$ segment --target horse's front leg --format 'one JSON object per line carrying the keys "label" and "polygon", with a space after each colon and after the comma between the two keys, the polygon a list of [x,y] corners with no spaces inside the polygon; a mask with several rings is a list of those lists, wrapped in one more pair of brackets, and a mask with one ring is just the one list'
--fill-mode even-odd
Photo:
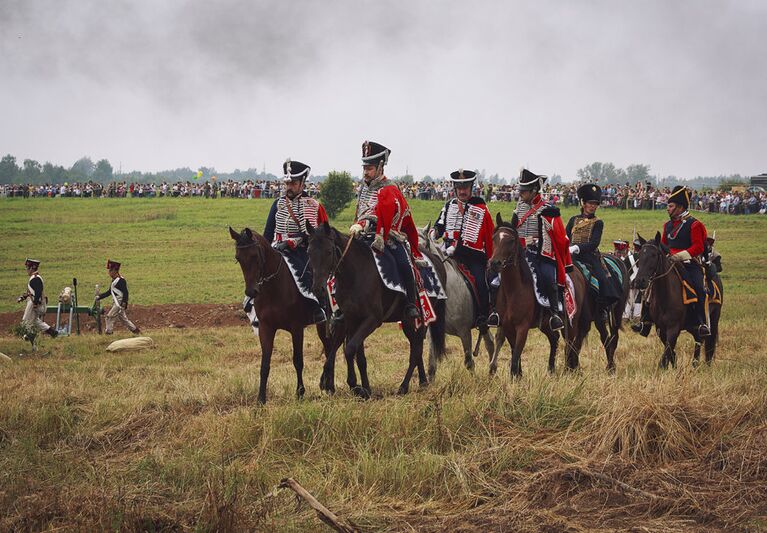
{"label": "horse's front leg", "polygon": [[498,357],[501,350],[506,339],[503,327],[498,327],[496,331],[495,338],[495,345],[493,350],[489,353],[490,357],[489,366],[489,372],[491,376],[495,374],[497,370],[498,364]]}
{"label": "horse's front leg", "polygon": [[266,404],[266,393],[267,383],[270,371],[270,364],[276,330],[269,324],[262,321],[259,328],[259,338],[262,352],[260,370],[260,376],[258,400],[261,404]]}
{"label": "horse's front leg", "polygon": [[512,355],[510,364],[511,374],[512,378],[519,378],[522,376],[521,355],[525,345],[529,330],[528,326],[519,326],[516,331],[514,341],[512,347]]}
{"label": "horse's front leg", "polygon": [[617,343],[617,330],[618,328],[611,325],[607,325],[601,320],[597,319],[594,323],[600,335],[601,342],[605,350],[607,361],[607,372],[611,374],[615,373],[614,353]]}
{"label": "horse's front leg", "polygon": [[322,323],[317,326],[318,336],[323,346],[326,358],[323,366],[323,370],[320,379],[320,390],[325,391],[331,394],[335,393],[334,377],[335,363],[338,347],[342,344],[344,336],[344,330],[342,326],[337,325],[331,334],[328,334],[327,329]]}
{"label": "horse's front leg", "polygon": [[296,395],[298,399],[302,399],[304,395],[305,391],[303,380],[303,367],[304,363],[303,356],[303,346],[304,330],[302,326],[291,331],[293,348],[293,363],[297,377],[297,382]]}
{"label": "horse's front leg", "polygon": [[[360,323],[357,327],[353,329],[354,333],[348,338],[344,351],[345,356],[348,368],[348,373],[347,382],[354,393],[359,396],[366,399],[370,396],[370,388],[367,382],[366,361],[363,348],[365,339],[382,323],[375,318],[369,316]],[[355,357],[357,357],[357,364],[360,368],[363,385],[362,387],[357,386],[356,374],[354,367]]]}
{"label": "horse's front leg", "polygon": [[553,375],[555,373],[556,365],[556,355],[558,347],[558,343],[560,335],[559,332],[554,331],[546,332],[546,335],[550,345],[550,351],[548,363],[548,372]]}

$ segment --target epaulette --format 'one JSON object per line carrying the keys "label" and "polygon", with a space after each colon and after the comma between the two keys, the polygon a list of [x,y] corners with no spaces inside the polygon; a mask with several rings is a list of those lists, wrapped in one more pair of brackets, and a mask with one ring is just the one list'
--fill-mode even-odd
{"label": "epaulette", "polygon": [[560,216],[560,212],[559,208],[554,205],[548,205],[540,212],[541,216],[552,217],[558,217]]}
{"label": "epaulette", "polygon": [[480,197],[474,197],[470,198],[467,203],[471,204],[472,205],[485,205],[486,203],[484,199]]}

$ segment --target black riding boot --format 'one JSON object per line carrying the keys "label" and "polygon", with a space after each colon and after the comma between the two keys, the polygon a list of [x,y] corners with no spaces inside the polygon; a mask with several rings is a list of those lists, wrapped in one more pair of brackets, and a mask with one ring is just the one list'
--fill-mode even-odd
{"label": "black riding boot", "polygon": [[698,333],[700,337],[710,336],[711,334],[710,330],[707,324],[705,308],[705,299],[702,304],[700,302],[701,298],[699,296],[699,300],[697,303],[693,304],[695,307],[696,316],[698,321]]}
{"label": "black riding boot", "polygon": [[407,303],[405,307],[405,317],[409,319],[418,319],[422,316],[416,303],[418,300],[418,294],[412,272],[411,272],[410,276],[406,277],[405,281],[405,285],[407,296]]}
{"label": "black riding boot", "polygon": [[547,294],[549,301],[549,308],[550,314],[549,325],[552,331],[558,331],[564,328],[564,323],[558,310],[559,302],[560,301],[558,288],[555,284],[553,287],[547,287]]}
{"label": "black riding boot", "polygon": [[490,312],[487,321],[487,326],[492,327],[500,327],[500,318],[497,312],[496,307],[496,302],[497,294],[501,286],[492,285],[494,280],[490,280],[492,281],[488,284],[489,294],[489,308]]}
{"label": "black riding boot", "polygon": [[646,305],[642,305],[641,315],[640,318],[640,322],[632,325],[631,328],[634,332],[638,333],[644,337],[648,337],[652,329],[652,322],[649,316],[649,312]]}

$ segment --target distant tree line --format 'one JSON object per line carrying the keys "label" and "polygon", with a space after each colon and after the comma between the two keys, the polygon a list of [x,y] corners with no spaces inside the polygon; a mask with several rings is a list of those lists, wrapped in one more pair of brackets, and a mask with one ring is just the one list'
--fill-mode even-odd
{"label": "distant tree line", "polygon": [[[181,182],[197,180],[210,181],[213,177],[220,182],[228,180],[245,181],[276,180],[279,176],[252,168],[245,170],[236,169],[231,173],[218,172],[212,167],[200,167],[196,170],[186,167],[156,172],[145,172],[135,171],[123,173],[115,172],[113,165],[106,158],[95,162],[88,156],[80,158],[69,168],[47,162],[43,164],[31,159],[25,159],[19,163],[13,155],[7,154],[0,161],[0,184],[62,184],[66,182],[96,182],[104,184],[114,181],[141,183]],[[618,184],[647,182],[659,187],[667,187],[682,183],[699,190],[734,186],[748,183],[748,178],[739,174],[712,176],[701,176],[685,180],[672,176],[660,177],[650,174],[650,166],[645,164],[633,164],[621,169],[610,162],[594,162],[579,169],[576,174],[578,180],[605,184],[609,183]],[[506,180],[497,174],[487,175],[484,169],[477,171],[480,182],[496,185],[516,182],[516,175]],[[409,173],[402,176],[392,176],[401,184],[412,184],[416,179]],[[555,185],[562,183],[564,179],[558,174],[551,174],[548,184]],[[439,181],[426,174],[418,181],[429,183]],[[321,182],[327,178],[323,176],[311,176],[310,181]]]}

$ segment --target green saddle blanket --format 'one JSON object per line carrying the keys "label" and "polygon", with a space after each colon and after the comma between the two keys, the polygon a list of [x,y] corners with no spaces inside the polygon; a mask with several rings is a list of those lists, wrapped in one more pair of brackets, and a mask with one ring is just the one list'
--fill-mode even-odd
{"label": "green saddle blanket", "polygon": [[[623,273],[618,263],[619,259],[609,256],[603,256],[604,263],[608,268],[618,287],[622,287],[623,283]],[[575,261],[575,263],[581,271],[588,284],[594,291],[599,292],[599,282],[597,278],[593,276],[588,266],[584,263],[580,261]]]}

